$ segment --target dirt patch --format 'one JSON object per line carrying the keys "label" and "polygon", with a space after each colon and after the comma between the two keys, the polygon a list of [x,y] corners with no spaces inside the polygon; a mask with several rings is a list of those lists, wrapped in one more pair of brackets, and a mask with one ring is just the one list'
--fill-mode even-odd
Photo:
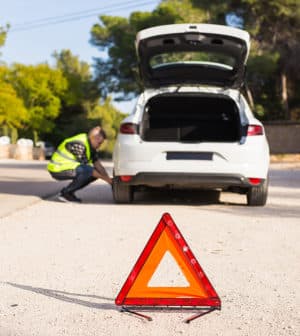
{"label": "dirt patch", "polygon": [[287,163],[300,162],[300,153],[298,154],[281,154],[271,155],[270,157],[271,163]]}

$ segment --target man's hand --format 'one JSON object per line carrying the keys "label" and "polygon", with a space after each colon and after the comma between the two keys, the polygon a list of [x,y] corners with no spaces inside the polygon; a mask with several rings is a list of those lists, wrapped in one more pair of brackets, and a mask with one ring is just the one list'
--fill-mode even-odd
{"label": "man's hand", "polygon": [[108,183],[109,183],[111,186],[113,181],[112,178],[109,177],[106,181]]}
{"label": "man's hand", "polygon": [[94,162],[94,169],[95,167],[93,174],[94,177],[99,178],[105,181],[109,184],[112,185],[112,180],[101,163],[100,160],[98,160]]}

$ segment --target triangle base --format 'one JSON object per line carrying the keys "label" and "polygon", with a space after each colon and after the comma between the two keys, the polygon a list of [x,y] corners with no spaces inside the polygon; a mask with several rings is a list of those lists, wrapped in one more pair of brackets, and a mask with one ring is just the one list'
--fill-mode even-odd
{"label": "triangle base", "polygon": [[175,311],[181,312],[184,310],[189,311],[193,311],[195,314],[184,320],[182,321],[188,324],[192,321],[200,317],[212,312],[216,310],[220,310],[222,308],[220,307],[190,307],[186,306],[186,307],[155,306],[122,306],[120,312],[126,312],[131,314],[145,319],[149,321],[150,321],[154,320],[149,316],[136,311],[136,310],[143,311],[151,312],[158,311],[164,312]]}
{"label": "triangle base", "polygon": [[218,309],[222,306],[219,298],[125,298],[121,304],[123,306],[159,306],[177,306],[186,307],[184,306],[191,307],[213,307]]}

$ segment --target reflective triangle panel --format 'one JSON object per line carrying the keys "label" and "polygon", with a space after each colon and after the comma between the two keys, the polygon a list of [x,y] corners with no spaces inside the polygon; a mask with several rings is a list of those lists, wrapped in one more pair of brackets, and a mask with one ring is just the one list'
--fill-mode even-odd
{"label": "reflective triangle panel", "polygon": [[[115,301],[116,305],[124,305],[171,306],[207,306],[220,308],[221,302],[217,294],[189,247],[170,215],[165,212],[141,254],[123,286]],[[169,252],[176,262],[183,275],[188,282],[188,286],[180,287],[152,287],[148,284],[167,251]]]}

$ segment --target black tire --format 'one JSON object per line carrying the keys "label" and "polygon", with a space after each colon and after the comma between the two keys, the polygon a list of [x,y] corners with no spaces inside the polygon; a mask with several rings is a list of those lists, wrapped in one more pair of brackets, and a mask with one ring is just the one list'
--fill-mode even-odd
{"label": "black tire", "polygon": [[268,195],[268,176],[263,183],[263,184],[257,187],[252,187],[248,190],[247,195],[247,202],[248,206],[263,206],[266,204]]}
{"label": "black tire", "polygon": [[116,176],[113,180],[113,197],[115,202],[118,203],[132,203],[133,199],[133,187],[124,183],[122,183]]}
{"label": "black tire", "polygon": [[211,193],[211,196],[210,201],[215,204],[219,203],[220,201],[221,191],[217,190],[213,190]]}

